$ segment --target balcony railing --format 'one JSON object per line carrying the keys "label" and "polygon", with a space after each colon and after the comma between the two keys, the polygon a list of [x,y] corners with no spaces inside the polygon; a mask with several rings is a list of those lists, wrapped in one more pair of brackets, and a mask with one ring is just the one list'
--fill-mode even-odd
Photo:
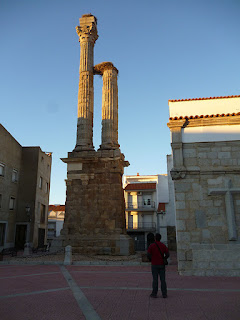
{"label": "balcony railing", "polygon": [[133,223],[129,222],[126,227],[128,231],[129,230],[133,230],[140,231],[138,230],[149,231],[156,231],[156,223],[152,222],[139,222]]}
{"label": "balcony railing", "polygon": [[155,208],[155,202],[150,200],[142,200],[144,201],[136,202],[126,202],[126,209],[129,210],[140,210],[144,209],[149,210],[150,208],[150,210]]}

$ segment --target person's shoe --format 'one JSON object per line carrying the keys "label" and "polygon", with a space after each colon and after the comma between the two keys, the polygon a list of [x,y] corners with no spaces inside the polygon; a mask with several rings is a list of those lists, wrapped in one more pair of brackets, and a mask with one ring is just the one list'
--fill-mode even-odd
{"label": "person's shoe", "polygon": [[163,298],[167,298],[167,294],[163,294],[162,296]]}
{"label": "person's shoe", "polygon": [[157,295],[152,293],[150,295],[151,298],[157,298]]}

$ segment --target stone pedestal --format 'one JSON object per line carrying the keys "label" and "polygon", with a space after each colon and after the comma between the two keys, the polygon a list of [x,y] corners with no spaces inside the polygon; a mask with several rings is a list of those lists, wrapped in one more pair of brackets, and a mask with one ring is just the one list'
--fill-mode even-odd
{"label": "stone pedestal", "polygon": [[128,166],[128,162],[124,160],[124,155],[118,150],[107,150],[89,151],[75,152],[69,153],[68,158],[62,159],[68,166],[68,170],[66,183],[67,187],[67,193],[65,217],[64,225],[60,237],[52,242],[51,250],[53,251],[68,245],[72,246],[73,253],[91,254],[128,255],[134,253],[134,247],[132,239],[126,234],[125,227],[125,213],[124,197],[122,185],[122,177],[124,166]]}
{"label": "stone pedestal", "polygon": [[25,243],[24,248],[23,256],[25,257],[31,255],[31,248],[29,243]]}

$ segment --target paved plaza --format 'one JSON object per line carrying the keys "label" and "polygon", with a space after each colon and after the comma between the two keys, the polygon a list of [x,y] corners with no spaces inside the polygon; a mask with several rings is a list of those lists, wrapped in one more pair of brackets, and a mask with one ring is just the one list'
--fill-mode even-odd
{"label": "paved plaza", "polygon": [[75,265],[69,266],[57,265],[1,265],[0,266],[0,320],[26,320],[30,319],[43,320],[64,320],[87,319],[118,320],[122,319],[141,320],[153,319],[170,320],[184,319],[195,320],[240,320],[240,278],[228,277],[209,277],[179,276],[175,265],[167,266],[168,299],[163,299],[159,293],[159,298],[155,299],[149,298],[152,280],[149,266],[140,265],[130,266],[81,266]]}

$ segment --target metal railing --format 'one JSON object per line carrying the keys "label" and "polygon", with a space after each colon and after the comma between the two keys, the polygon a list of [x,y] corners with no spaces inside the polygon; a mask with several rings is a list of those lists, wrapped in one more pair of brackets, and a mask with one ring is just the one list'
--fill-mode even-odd
{"label": "metal railing", "polygon": [[[134,245],[135,251],[145,251],[147,250],[149,245],[150,245],[147,241],[141,240],[134,240]],[[168,243],[167,242],[163,242],[167,247]]]}
{"label": "metal railing", "polygon": [[150,200],[142,200],[144,201],[132,202],[126,202],[126,209],[150,209],[155,208],[155,202]]}
{"label": "metal railing", "polygon": [[129,222],[126,227],[127,230],[139,230],[139,229],[147,231],[155,231],[156,229],[156,223],[152,222],[139,222],[133,223]]}

